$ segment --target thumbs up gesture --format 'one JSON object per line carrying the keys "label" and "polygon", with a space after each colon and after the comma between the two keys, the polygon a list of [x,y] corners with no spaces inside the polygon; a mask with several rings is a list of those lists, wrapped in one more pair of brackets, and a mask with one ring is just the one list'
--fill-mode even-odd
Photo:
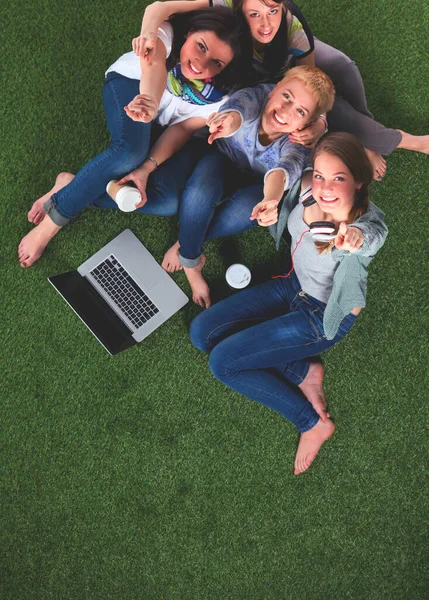
{"label": "thumbs up gesture", "polygon": [[335,239],[335,246],[339,249],[348,251],[352,253],[356,252],[362,245],[364,240],[364,236],[361,230],[355,227],[349,227],[345,222],[341,222],[337,235]]}

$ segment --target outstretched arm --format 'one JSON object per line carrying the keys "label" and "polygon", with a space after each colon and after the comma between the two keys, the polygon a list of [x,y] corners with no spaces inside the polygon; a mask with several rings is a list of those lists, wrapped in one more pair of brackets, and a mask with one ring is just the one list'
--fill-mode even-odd
{"label": "outstretched arm", "polygon": [[152,148],[150,153],[159,165],[164,162],[182,148],[195,132],[205,126],[205,119],[201,117],[193,117],[179,123],[169,126],[158,139]]}
{"label": "outstretched arm", "polygon": [[136,55],[141,57],[148,61],[153,59],[157,51],[155,42],[157,38],[157,30],[161,23],[175,13],[182,13],[209,7],[209,0],[174,0],[165,2],[157,1],[149,5],[144,12],[140,35],[133,39],[132,46]]}
{"label": "outstretched arm", "polygon": [[158,99],[158,104],[165,89],[167,78],[167,72],[166,63],[167,53],[165,45],[160,39],[156,39],[156,54],[149,62],[140,57],[140,64],[142,72],[140,82],[140,94],[149,94]]}
{"label": "outstretched arm", "polygon": [[277,222],[278,218],[278,205],[284,193],[284,188],[286,180],[286,176],[283,169],[275,169],[268,173],[265,179],[264,186],[264,199],[255,206],[250,217],[251,220],[257,219],[258,224],[262,226],[268,226]]}
{"label": "outstretched arm", "polygon": [[152,121],[156,116],[161,98],[166,86],[167,77],[166,60],[166,47],[162,41],[158,38],[157,43],[157,53],[153,60],[146,62],[141,56],[140,61],[141,67],[140,92],[124,109],[127,115],[135,121],[148,122]]}
{"label": "outstretched arm", "polygon": [[150,158],[148,158],[136,169],[117,182],[122,185],[128,181],[134,181],[142,196],[142,201],[136,208],[143,206],[147,202],[146,188],[148,177],[157,167],[181,149],[197,130],[201,128],[205,125],[205,119],[198,117],[194,117],[168,127],[157,140],[150,152]]}

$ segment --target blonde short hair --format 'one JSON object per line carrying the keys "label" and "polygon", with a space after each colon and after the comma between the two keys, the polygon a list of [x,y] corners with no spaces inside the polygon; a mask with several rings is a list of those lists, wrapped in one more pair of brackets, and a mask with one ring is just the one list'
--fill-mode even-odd
{"label": "blonde short hair", "polygon": [[318,68],[313,66],[306,66],[302,65],[288,70],[280,83],[284,83],[293,79],[301,81],[317,100],[317,107],[316,111],[319,113],[327,112],[332,109],[335,97],[335,89],[331,79],[328,75]]}

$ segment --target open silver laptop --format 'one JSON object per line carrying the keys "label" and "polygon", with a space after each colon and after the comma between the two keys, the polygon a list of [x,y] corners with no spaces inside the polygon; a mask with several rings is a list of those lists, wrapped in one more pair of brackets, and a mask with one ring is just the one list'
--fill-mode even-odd
{"label": "open silver laptop", "polygon": [[165,271],[160,266],[131,230],[127,229],[120,234],[81,265],[74,271],[47,278],[66,301],[111,355],[115,354],[141,341],[156,329],[188,302],[188,298]]}

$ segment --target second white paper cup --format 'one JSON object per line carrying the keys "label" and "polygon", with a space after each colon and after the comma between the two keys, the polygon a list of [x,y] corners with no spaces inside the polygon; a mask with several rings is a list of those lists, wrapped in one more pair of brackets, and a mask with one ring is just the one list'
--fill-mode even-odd
{"label": "second white paper cup", "polygon": [[226,280],[229,286],[234,289],[242,289],[246,287],[250,284],[251,278],[251,273],[249,269],[243,264],[235,263],[228,268],[226,272]]}

